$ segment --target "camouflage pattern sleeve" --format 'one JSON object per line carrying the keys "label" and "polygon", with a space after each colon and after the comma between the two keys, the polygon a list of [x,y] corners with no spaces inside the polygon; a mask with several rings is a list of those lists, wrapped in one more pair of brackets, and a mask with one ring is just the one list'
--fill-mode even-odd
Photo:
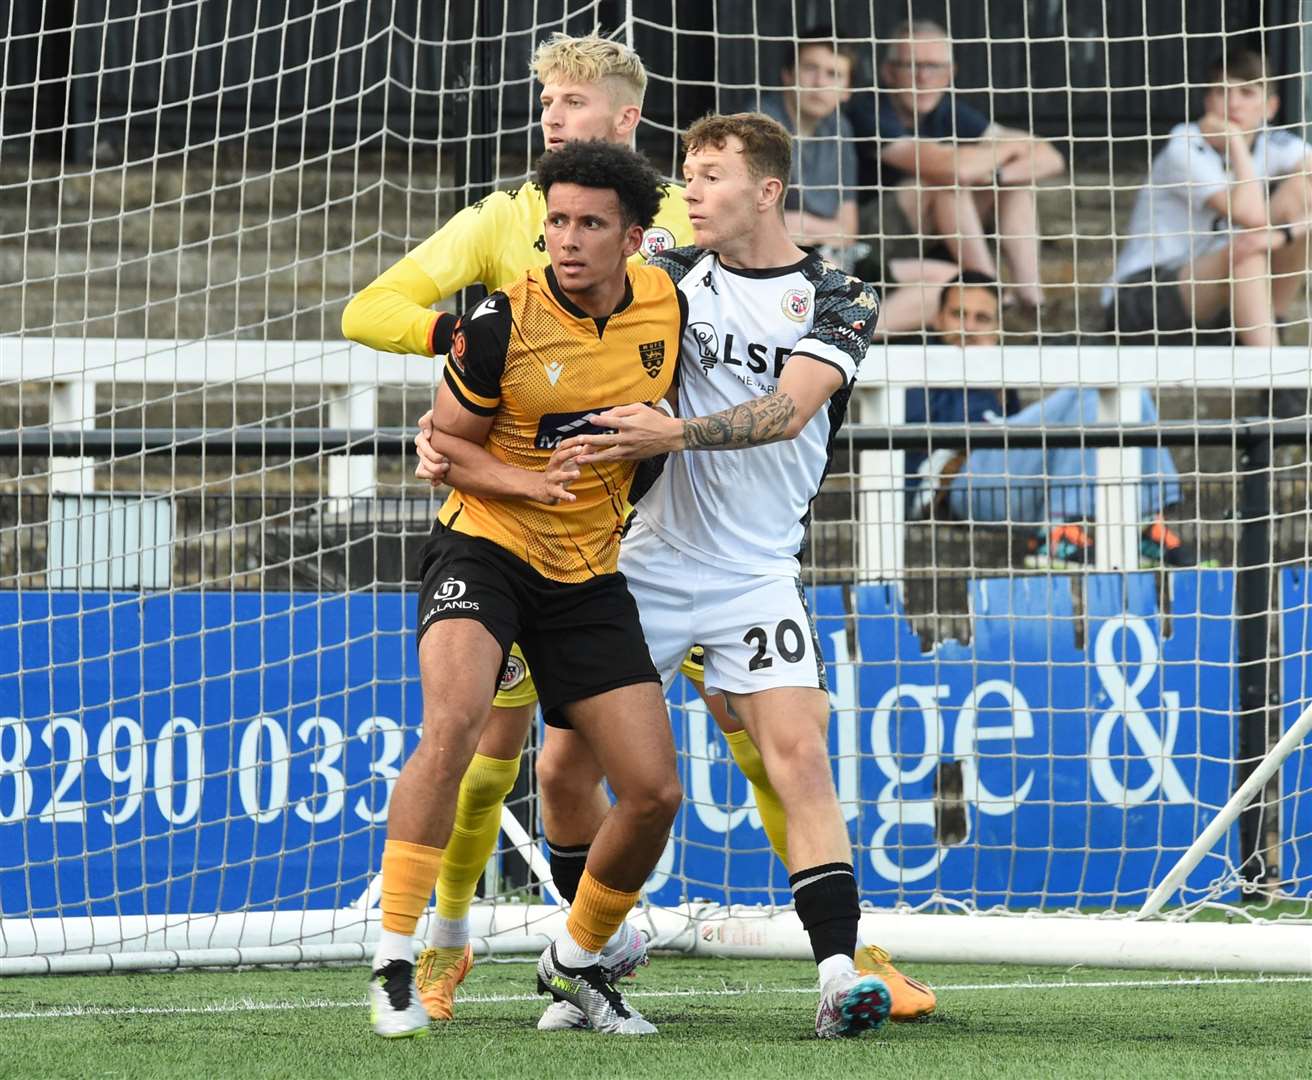
{"label": "camouflage pattern sleeve", "polygon": [[647,265],[663,270],[671,279],[677,285],[705,254],[703,250],[694,246],[685,246],[670,249],[650,256]]}
{"label": "camouflage pattern sleeve", "polygon": [[812,327],[793,349],[794,354],[804,354],[833,366],[842,372],[846,383],[852,380],[869,347],[879,308],[877,293],[873,286],[848,275],[828,263],[816,263],[812,279],[815,290],[815,314]]}

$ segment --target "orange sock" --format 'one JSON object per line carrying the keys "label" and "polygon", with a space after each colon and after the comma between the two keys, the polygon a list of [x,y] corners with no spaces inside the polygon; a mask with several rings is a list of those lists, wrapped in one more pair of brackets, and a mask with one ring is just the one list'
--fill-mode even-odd
{"label": "orange sock", "polygon": [[639,891],[623,892],[612,889],[599,882],[585,869],[567,921],[567,931],[576,943],[588,952],[599,952],[618,929],[639,897]]}
{"label": "orange sock", "polygon": [[385,843],[382,861],[382,930],[413,936],[418,919],[427,906],[440,872],[443,850],[420,844],[388,839]]}

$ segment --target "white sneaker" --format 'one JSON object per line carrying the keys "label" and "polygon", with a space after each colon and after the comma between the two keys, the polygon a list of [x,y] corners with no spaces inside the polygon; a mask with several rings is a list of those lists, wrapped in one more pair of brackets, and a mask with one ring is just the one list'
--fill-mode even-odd
{"label": "white sneaker", "polygon": [[622,941],[613,947],[609,942],[603,951],[598,964],[606,978],[613,983],[634,973],[638,967],[649,965],[650,961],[647,934],[625,922],[622,928],[625,932]]}
{"label": "white sneaker", "polygon": [[856,1036],[882,1027],[889,1017],[892,1005],[892,996],[885,982],[876,975],[852,970],[837,975],[823,987],[816,1017],[816,1035],[821,1038],[834,1038]]}
{"label": "white sneaker", "polygon": [[597,963],[581,969],[568,968],[558,961],[554,943],[541,955],[537,969],[537,985],[540,993],[549,993],[556,1001],[569,1003],[586,1016],[590,1030],[603,1034],[640,1035],[654,1034],[657,1029],[625,1002],[622,995],[609,982]]}
{"label": "white sneaker", "polygon": [[567,1001],[553,1001],[545,1010],[537,1025],[538,1031],[587,1030],[590,1026],[587,1016],[575,1006]]}
{"label": "white sneaker", "polygon": [[389,962],[382,968],[373,972],[369,990],[371,1023],[376,1034],[385,1038],[420,1037],[427,1035],[429,1028],[429,1016],[422,1002],[414,978],[414,966],[410,961],[396,959]]}

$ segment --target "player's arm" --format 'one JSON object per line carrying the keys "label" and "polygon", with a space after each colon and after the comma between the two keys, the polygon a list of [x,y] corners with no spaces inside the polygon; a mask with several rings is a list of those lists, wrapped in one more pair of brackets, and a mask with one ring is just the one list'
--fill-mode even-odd
{"label": "player's arm", "polygon": [[597,426],[612,429],[613,433],[576,437],[568,443],[587,446],[590,450],[578,459],[580,464],[611,460],[641,460],[680,450],[714,450],[741,449],[795,438],[825,402],[845,383],[842,374],[829,364],[795,351],[789,358],[775,392],[706,416],[681,419],[644,404],[624,405],[587,418]]}
{"label": "player's arm", "polygon": [[342,330],[346,338],[382,351],[430,356],[447,354],[457,320],[453,314],[431,310],[433,304],[488,276],[487,255],[498,231],[508,197],[499,193],[459,212],[439,230],[358,293],[343,311]]}
{"label": "player's arm", "polygon": [[446,483],[462,492],[489,498],[540,502],[548,505],[576,500],[567,488],[581,475],[577,461],[583,447],[561,447],[553,454],[544,472],[524,470],[507,464],[486,450],[485,444],[492,418],[470,413],[445,383],[438,388],[433,411],[433,428],[429,446],[447,462]]}
{"label": "player's arm", "polygon": [[825,403],[855,376],[856,369],[868,348],[878,309],[874,292],[863,283],[835,272],[823,285],[823,298],[818,291],[816,324],[791,352],[775,392],[706,416],[682,419],[669,417],[643,404],[627,405],[588,417],[592,424],[613,429],[611,434],[580,436],[568,442],[590,445],[590,451],[578,459],[580,464],[606,460],[643,459],[674,451],[741,449],[796,438]]}
{"label": "player's arm", "polygon": [[567,488],[580,475],[576,460],[580,448],[558,448],[544,472],[521,469],[503,462],[485,448],[500,402],[500,382],[504,370],[510,331],[510,314],[502,296],[495,294],[479,307],[488,309],[477,320],[462,319],[453,335],[450,357],[433,403],[430,449],[447,461],[446,483],[465,493],[488,498],[535,501],[549,504],[576,499]]}

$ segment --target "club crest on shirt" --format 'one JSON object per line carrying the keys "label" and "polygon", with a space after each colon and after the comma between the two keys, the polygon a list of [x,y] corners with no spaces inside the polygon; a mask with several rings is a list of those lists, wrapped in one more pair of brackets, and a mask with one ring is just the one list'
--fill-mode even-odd
{"label": "club crest on shirt", "polygon": [[697,322],[689,325],[687,329],[697,343],[699,354],[698,361],[708,375],[719,359],[719,339],[718,334],[714,326],[706,322]]}
{"label": "club crest on shirt", "polygon": [[805,320],[810,312],[812,300],[811,294],[808,290],[795,288],[786,291],[783,295],[781,305],[783,313],[789,318],[795,321],[801,322]]}
{"label": "club crest on shirt", "polygon": [[661,226],[653,226],[644,232],[640,249],[645,258],[650,258],[675,246],[675,239],[671,231]]}
{"label": "club crest on shirt", "polygon": [[517,656],[509,654],[500,676],[498,689],[503,692],[508,691],[520,685],[524,681],[527,669],[524,661]]}
{"label": "club crest on shirt", "polygon": [[659,376],[665,357],[665,344],[663,340],[644,343],[639,343],[638,348],[641,361],[648,376],[653,379]]}

